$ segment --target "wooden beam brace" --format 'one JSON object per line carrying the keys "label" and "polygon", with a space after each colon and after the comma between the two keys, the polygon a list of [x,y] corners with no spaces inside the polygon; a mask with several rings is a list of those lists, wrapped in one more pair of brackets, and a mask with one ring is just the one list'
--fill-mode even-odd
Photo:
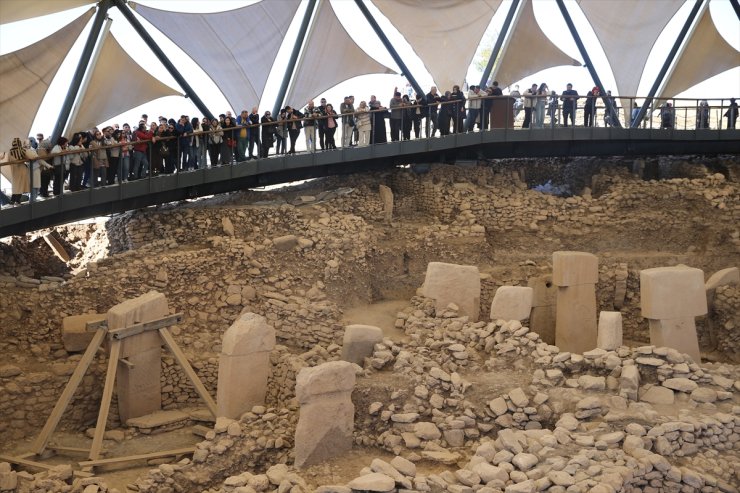
{"label": "wooden beam brace", "polygon": [[166,328],[160,328],[159,332],[166,345],[195,388],[196,391],[206,404],[213,416],[217,417],[217,410],[215,402],[189,363],[186,357],[172,336]]}
{"label": "wooden beam brace", "polygon": [[92,461],[99,458],[101,452],[103,439],[110,407],[121,348],[121,340],[114,340],[111,345],[107,371],[101,403],[92,444],[89,457]]}
{"label": "wooden beam brace", "polygon": [[190,454],[195,451],[195,447],[184,448],[136,455],[113,458],[93,460],[79,462],[80,467],[94,467],[102,465],[111,464],[141,460],[145,460],[170,456],[176,456]]}
{"label": "wooden beam brace", "polygon": [[15,456],[0,455],[0,462],[6,462],[27,468],[36,471],[46,471],[56,466],[49,464],[44,464],[39,462],[30,460]]}
{"label": "wooden beam brace", "polygon": [[32,446],[33,451],[37,456],[43,453],[49,440],[59,423],[62,416],[95,356],[102,343],[108,330],[102,327],[94,336],[74,371],[70,379],[45,424],[42,430]]}
{"label": "wooden beam brace", "polygon": [[141,333],[175,325],[181,323],[183,319],[183,313],[176,313],[176,314],[159,319],[143,323],[136,324],[128,327],[117,329],[109,330],[109,336],[111,340],[120,340]]}

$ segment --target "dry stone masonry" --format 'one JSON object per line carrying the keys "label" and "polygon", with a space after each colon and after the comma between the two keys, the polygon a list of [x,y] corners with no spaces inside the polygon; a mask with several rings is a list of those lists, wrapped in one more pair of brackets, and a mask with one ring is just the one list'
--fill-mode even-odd
{"label": "dry stone masonry", "polygon": [[[70,257],[68,265],[56,257],[40,235],[0,241],[0,353],[0,454],[20,455],[46,419],[87,344],[86,321],[100,320],[113,306],[155,291],[166,298],[158,314],[184,314],[170,332],[210,394],[241,398],[253,382],[263,397],[214,420],[173,357],[158,346],[161,410],[123,422],[117,404],[126,395],[116,390],[104,442],[108,457],[124,454],[153,438],[161,449],[192,445],[194,453],[141,461],[122,474],[100,467],[91,478],[75,473],[77,456],[60,454],[54,460],[69,462],[42,472],[0,462],[0,489],[23,492],[254,493],[350,493],[358,491],[482,492],[738,492],[740,481],[740,371],[735,364],[740,350],[740,296],[736,266],[740,265],[740,199],[736,158],[690,158],[505,161],[467,167],[432,165],[419,174],[409,168],[317,180],[286,190],[237,193],[123,214],[99,224],[55,228],[54,235]],[[683,349],[650,342],[650,320],[673,320],[662,312],[643,316],[641,272],[657,268],[684,269],[685,264],[701,270],[691,280],[691,315],[703,361]],[[90,443],[108,360],[103,352],[96,356],[61,424],[57,443]],[[556,340],[556,324],[564,307],[558,292],[584,286],[593,298],[586,315],[570,312],[572,333],[592,339],[587,348],[570,348]],[[428,293],[426,280],[432,262],[466,270],[455,287]],[[588,260],[556,259],[552,252],[582,255]],[[546,180],[564,196],[543,193]],[[705,298],[706,311],[693,308],[697,296]],[[146,319],[133,310],[129,324]],[[248,358],[257,368],[239,366]],[[231,365],[231,379],[220,374]],[[588,331],[577,328],[588,318]]]}

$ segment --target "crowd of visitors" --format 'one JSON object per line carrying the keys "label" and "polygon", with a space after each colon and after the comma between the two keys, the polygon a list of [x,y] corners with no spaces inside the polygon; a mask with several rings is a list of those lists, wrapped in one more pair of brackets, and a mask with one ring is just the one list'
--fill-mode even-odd
{"label": "crowd of visitors", "polygon": [[[386,107],[374,95],[355,106],[355,96],[346,96],[337,109],[323,98],[317,106],[312,100],[302,109],[286,106],[275,116],[269,110],[260,114],[257,106],[234,117],[229,110],[216,118],[180,116],[177,120],[163,116],[152,122],[145,113],[133,129],[128,123],[76,132],[70,138],[60,137],[53,143],[41,133],[24,141],[14,138],[10,152],[0,158],[4,161],[21,161],[10,165],[12,173],[11,205],[20,204],[23,194],[30,194],[31,200],[48,197],[50,184],[54,195],[62,194],[65,184],[71,192],[164,174],[168,174],[268,157],[273,146],[275,155],[296,154],[296,144],[302,131],[307,152],[337,149],[337,130],[341,128],[340,145],[344,148],[404,140],[423,137],[510,127],[523,109],[522,128],[542,128],[546,125],[567,127],[576,125],[577,110],[581,110],[583,127],[595,127],[598,108],[604,108],[603,126],[618,126],[620,121],[618,101],[608,90],[605,97],[612,105],[599,106],[602,96],[597,86],[582,96],[569,83],[560,95],[545,84],[534,84],[521,95],[518,85],[505,96],[498,83],[494,81],[490,87],[472,86],[465,92],[457,85],[443,93],[433,86],[427,94],[402,93],[396,87]],[[669,101],[659,108],[661,128],[675,128],[675,109]],[[696,112],[696,128],[709,128],[710,107],[705,99],[698,106]],[[738,104],[732,99],[723,116],[727,119],[727,128],[735,128],[738,115]],[[630,114],[630,125],[639,117],[640,109],[635,102]]]}

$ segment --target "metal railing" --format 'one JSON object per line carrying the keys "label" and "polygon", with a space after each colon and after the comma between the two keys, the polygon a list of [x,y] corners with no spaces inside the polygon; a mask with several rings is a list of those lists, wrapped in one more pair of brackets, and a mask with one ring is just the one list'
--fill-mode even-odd
{"label": "metal railing", "polygon": [[[84,190],[76,181],[86,175],[85,186],[91,188],[117,186],[129,180],[154,179],[159,175],[192,171],[200,168],[227,165],[244,162],[257,151],[255,158],[263,159],[296,151],[319,152],[336,148],[383,144],[387,142],[443,137],[450,134],[483,131],[530,131],[540,128],[564,128],[564,108],[558,94],[556,101],[549,96],[515,98],[510,96],[484,96],[480,98],[480,112],[470,107],[470,100],[437,101],[423,104],[410,103],[391,108],[384,107],[346,113],[304,115],[291,119],[219,128],[207,131],[197,130],[187,136],[161,135],[148,139],[60,152],[38,157],[54,167],[46,173],[43,183],[47,190],[38,190],[43,199],[48,196],[48,183],[55,180],[54,196],[59,197]],[[638,128],[673,130],[719,130],[726,119],[725,115],[731,107],[729,99],[706,99],[672,98],[655,100]],[[630,127],[632,114],[618,107],[616,115],[610,115],[604,106],[581,95],[572,112],[576,127],[598,128],[615,125],[615,119],[623,129]],[[28,159],[3,162],[0,166],[14,166],[12,172],[28,173],[29,188],[21,194],[31,193],[28,202],[31,206],[38,198],[34,190],[42,184],[34,181],[34,169],[39,163]],[[115,170],[94,173],[91,153],[106,151],[109,166]],[[52,163],[72,154],[82,154],[82,170]],[[616,101],[629,101],[631,106],[643,104],[644,98],[620,97]],[[147,146],[143,155],[136,156],[135,146]],[[145,155],[147,166],[134,168],[134,162],[142,161]],[[199,145],[195,150],[187,142],[198,137]],[[119,149],[117,159],[109,154],[110,149]],[[301,132],[305,140],[299,143]],[[529,112],[523,105],[531,105]],[[586,119],[590,113],[590,126]]]}

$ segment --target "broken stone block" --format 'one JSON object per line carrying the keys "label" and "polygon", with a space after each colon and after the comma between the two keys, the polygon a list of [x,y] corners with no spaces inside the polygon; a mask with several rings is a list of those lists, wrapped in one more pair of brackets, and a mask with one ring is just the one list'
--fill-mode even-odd
{"label": "broken stone block", "polygon": [[375,344],[382,342],[383,338],[383,334],[382,329],[373,326],[356,324],[345,327],[342,349],[342,360],[350,362],[362,366],[365,358],[372,355]]}
{"label": "broken stone block", "polygon": [[[161,409],[161,339],[157,331],[148,331],[127,337],[122,340],[120,358],[128,361],[128,365],[119,362],[117,371],[116,386],[118,398],[119,417],[123,423],[132,418],[150,414]],[[165,295],[153,290],[141,296],[127,300],[111,308],[106,315],[109,331],[159,319],[169,315],[169,308]]]}
{"label": "broken stone block", "polygon": [[296,396],[300,405],[299,419],[295,437],[295,466],[300,467],[314,465],[333,457],[340,456],[351,449],[354,424],[354,406],[351,399],[351,394],[355,384],[355,364],[343,361],[334,361],[315,366],[301,369],[296,378]]}
{"label": "broken stone block", "polygon": [[224,335],[219,363],[217,394],[217,416],[236,419],[254,406],[264,404],[269,374],[271,369],[270,354],[276,343],[274,328],[269,325],[263,316],[252,313],[245,313],[231,325]]}
{"label": "broken stone block", "polygon": [[235,236],[235,230],[232,222],[229,217],[225,216],[224,215],[221,219],[223,232],[228,236],[233,237]]}
{"label": "broken stone block", "polygon": [[641,311],[643,317],[655,320],[662,320],[701,316],[707,313],[707,308],[703,272],[699,269],[681,266],[646,269],[640,272]]}
{"label": "broken stone block", "polygon": [[521,321],[529,318],[532,309],[533,289],[529,287],[509,286],[502,286],[497,289],[492,302],[490,313],[490,320],[496,320],[500,319],[507,320],[516,320]]}
{"label": "broken stone block", "polygon": [[533,288],[533,299],[532,303],[533,307],[530,316],[529,323],[530,329],[537,333],[543,341],[551,345],[555,345],[556,317],[556,307],[557,287],[553,284],[551,275],[546,275],[528,279],[528,287]]}
{"label": "broken stone block", "polygon": [[597,347],[608,351],[618,349],[622,344],[622,312],[601,311],[599,317],[597,343]]}
{"label": "broken stone block", "polygon": [[587,284],[596,284],[598,281],[598,258],[594,255],[586,252],[566,251],[557,251],[553,253],[553,283],[559,287],[564,287]]}
{"label": "broken stone block", "polygon": [[640,401],[656,404],[670,405],[674,403],[674,391],[666,387],[658,385],[646,385],[640,389],[639,397]]}
{"label": "broken stone block", "polygon": [[276,250],[281,251],[286,251],[294,249],[298,244],[298,237],[295,235],[287,235],[279,237],[273,239],[273,244]]}
{"label": "broken stone block", "polygon": [[423,296],[436,300],[436,310],[440,313],[445,310],[450,303],[457,305],[460,314],[469,317],[471,321],[478,321],[480,306],[480,276],[478,267],[437,262],[430,262],[427,268],[426,275],[422,291]]}
{"label": "broken stone block", "polygon": [[64,347],[67,352],[77,352],[84,351],[88,346],[94,336],[95,331],[87,331],[86,326],[88,322],[98,322],[106,319],[106,314],[84,314],[65,317],[62,320],[62,340]]}

